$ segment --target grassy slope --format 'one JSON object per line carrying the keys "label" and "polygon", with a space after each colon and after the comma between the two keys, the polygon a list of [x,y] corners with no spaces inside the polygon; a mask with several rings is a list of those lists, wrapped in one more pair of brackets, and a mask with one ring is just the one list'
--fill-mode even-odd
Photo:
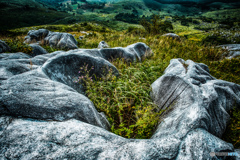
{"label": "grassy slope", "polygon": [[209,17],[215,19],[215,20],[229,18],[236,18],[236,21],[240,21],[240,16],[239,18],[240,13],[240,9],[225,9],[223,10],[213,11],[204,13],[203,16]]}

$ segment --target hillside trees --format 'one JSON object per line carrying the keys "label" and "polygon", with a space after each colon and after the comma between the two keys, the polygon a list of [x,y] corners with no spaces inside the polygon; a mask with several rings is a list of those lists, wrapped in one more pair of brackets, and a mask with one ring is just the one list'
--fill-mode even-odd
{"label": "hillside trees", "polygon": [[145,17],[142,18],[140,22],[140,23],[145,29],[148,33],[153,34],[161,34],[169,32],[173,29],[173,26],[171,22],[167,21],[165,21],[161,20],[159,15],[152,15],[150,18],[150,20],[146,20],[148,19]]}
{"label": "hillside trees", "polygon": [[73,9],[72,4],[71,6],[68,2],[67,4],[67,9],[70,11],[74,10]]}
{"label": "hillside trees", "polygon": [[134,24],[139,23],[139,16],[132,13],[133,14],[127,13],[120,13],[116,15],[115,18],[117,20],[130,23],[136,23]]}

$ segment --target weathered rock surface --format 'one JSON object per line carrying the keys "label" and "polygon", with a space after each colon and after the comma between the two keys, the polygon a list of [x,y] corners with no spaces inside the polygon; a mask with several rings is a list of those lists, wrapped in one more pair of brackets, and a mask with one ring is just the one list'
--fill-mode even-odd
{"label": "weathered rock surface", "polygon": [[31,47],[33,51],[31,52],[34,52],[30,55],[33,56],[33,57],[38,55],[47,54],[48,52],[43,48],[39,45],[37,44],[30,44],[29,46]]}
{"label": "weathered rock surface", "polygon": [[[89,62],[84,62],[80,58],[75,62],[70,62],[69,60],[69,65],[74,68],[69,69],[69,73],[74,73],[74,77],[78,76],[76,73],[78,72],[80,67],[84,64],[88,64],[89,67],[95,67],[97,71],[95,73],[99,76],[104,72],[99,70],[99,62],[111,68],[116,71],[116,68],[107,61],[118,58],[123,59],[128,62],[138,61],[137,60],[141,61],[147,57],[152,56],[153,54],[150,48],[146,44],[142,43],[137,43],[126,47],[127,48],[117,47],[119,48],[97,49],[81,49],[71,50],[67,52],[63,51],[57,51],[50,54],[43,54],[32,57],[30,55],[23,53],[6,53],[0,54],[0,69],[2,74],[0,76],[0,82],[9,78],[12,76],[32,70],[42,66],[48,59],[52,58],[61,54],[68,54],[68,55],[72,54],[81,56],[84,60],[84,55],[90,56],[92,60],[88,61]],[[65,84],[67,84],[76,89],[76,84],[74,84],[70,85],[70,79],[72,76],[68,77],[64,76],[63,80],[59,81]],[[76,64],[75,66],[70,64]],[[83,63],[83,64],[79,64],[83,62]],[[40,35],[44,34],[45,32]],[[74,57],[72,60],[73,61]],[[92,61],[97,61],[95,62]],[[61,62],[64,63],[66,62]]]}
{"label": "weathered rock surface", "polygon": [[[208,132],[207,138],[209,142],[213,143],[213,139],[215,139],[217,144],[224,143],[212,137],[218,137],[220,139],[226,128],[227,123],[230,118],[228,111],[235,105],[240,107],[240,86],[236,84],[216,79],[210,75],[208,67],[206,65],[199,63],[195,63],[191,60],[185,61],[178,59],[173,59],[165,72],[166,73],[152,84],[153,92],[151,93],[154,103],[158,105],[159,109],[163,109],[167,110],[162,114],[163,118],[155,133],[152,137],[153,139],[165,137],[166,135],[181,139],[187,137],[191,131],[198,138],[198,134],[192,131],[201,128],[204,132]],[[192,157],[186,153],[186,157],[182,159],[196,159],[196,157],[204,157],[202,159],[207,159],[207,157],[203,155],[205,149],[202,145],[201,150],[201,154],[196,152],[196,154]],[[184,147],[184,151],[191,150],[193,154],[195,150],[199,150],[196,145],[192,145],[188,142]],[[227,143],[221,147],[221,150],[229,150],[233,151],[233,147]],[[199,139],[198,142],[202,142]],[[216,151],[216,147],[213,151]]]}
{"label": "weathered rock surface", "polygon": [[34,43],[42,41],[41,43],[43,43],[51,46],[52,47],[63,49],[77,49],[77,42],[76,40],[71,34],[67,33],[52,32],[45,29],[41,29],[37,30],[33,30],[29,31],[27,36],[25,38],[25,43]]}
{"label": "weathered rock surface", "polygon": [[32,64],[36,65],[41,66],[49,59],[59,54],[65,52],[63,51],[58,51],[48,54],[39,55],[32,58],[31,57]]}
{"label": "weathered rock surface", "polygon": [[[84,67],[86,65],[88,66],[88,70],[90,70],[90,76],[94,78],[95,76],[99,78],[109,73],[109,70],[112,69],[113,73],[113,74],[118,75],[118,71],[115,66],[114,67],[111,63],[104,59],[100,57],[95,57],[90,54],[84,53],[86,52],[75,53],[63,52],[46,61],[42,67],[42,69],[49,78],[55,81],[57,81],[63,83],[73,88],[79,92],[84,94],[84,89],[79,84],[74,82],[75,81],[81,76],[85,76],[86,72],[82,71],[81,70],[79,74],[80,67]],[[95,69],[91,70],[92,66]]]}
{"label": "weathered rock surface", "polygon": [[84,36],[79,36],[79,40],[83,40],[84,38]]}
{"label": "weathered rock surface", "polygon": [[235,151],[238,155],[238,158],[237,156],[236,160],[240,160],[240,149],[236,149]]}
{"label": "weathered rock surface", "polygon": [[25,38],[25,43],[32,43],[40,41],[44,39],[49,33],[50,32],[46,29],[41,29],[37,30],[31,30],[29,31],[27,36]]}
{"label": "weathered rock surface", "polygon": [[[155,132],[151,139],[126,139],[107,131],[108,127],[108,122],[103,114],[97,112],[92,103],[88,98],[76,91],[70,80],[74,77],[80,66],[84,62],[94,67],[99,66],[98,72],[103,64],[107,64],[111,67],[115,67],[105,60],[112,56],[105,56],[110,53],[104,50],[113,50],[114,54],[118,53],[119,47],[114,49],[74,50],[67,52],[60,51],[51,57],[42,55],[34,57],[39,64],[44,63],[34,70],[13,76],[3,81],[0,87],[0,133],[0,159],[119,159],[130,160],[135,159],[139,160],[152,159],[204,159],[227,159],[230,157],[210,157],[210,152],[235,152],[232,144],[224,142],[221,138],[230,117],[227,112],[234,106],[240,106],[240,86],[236,84],[216,79],[209,74],[209,70],[206,65],[189,60],[173,59],[163,75],[152,84],[152,91],[151,96],[159,109],[165,109]],[[137,53],[141,58],[151,54],[148,49],[143,43],[138,43],[119,50],[123,51]]]}
{"label": "weathered rock surface", "polygon": [[11,50],[10,48],[4,41],[0,40],[0,53],[7,52]]}
{"label": "weathered rock surface", "polygon": [[24,53],[18,52],[20,53],[4,53],[0,54],[0,86],[2,81],[7,79],[15,75],[17,75],[31,70],[32,69],[36,69],[38,66],[30,64],[30,56]]}
{"label": "weathered rock surface", "polygon": [[172,38],[172,39],[180,41],[181,40],[180,36],[176,35],[178,34],[171,33],[167,33],[161,36]]}
{"label": "weathered rock surface", "polygon": [[5,115],[25,117],[47,120],[54,120],[61,121],[73,118],[98,126],[102,127],[107,129],[109,127],[106,119],[102,123],[103,117],[96,110],[92,102],[88,98],[81,94],[80,94],[73,89],[61,83],[50,80],[42,71],[40,67],[38,69],[28,72],[14,76],[3,82],[0,89],[0,95],[1,99],[0,108],[0,114]]}
{"label": "weathered rock surface", "polygon": [[92,56],[101,57],[109,61],[113,60],[114,59],[123,59],[127,62],[131,62],[142,61],[146,58],[152,56],[153,56],[154,53],[152,51],[145,43],[138,42],[138,43],[133,44],[126,47],[125,48],[121,47],[111,48],[93,49],[79,49],[71,51],[68,52],[70,53],[83,52],[92,55]]}
{"label": "weathered rock surface", "polygon": [[27,54],[20,52],[16,53],[4,53],[0,54],[0,60],[4,60],[17,59],[29,59],[31,56]]}
{"label": "weathered rock surface", "polygon": [[98,46],[99,49],[105,48],[109,48],[109,46],[105,41],[101,41]]}
{"label": "weathered rock surface", "polygon": [[221,47],[228,50],[229,52],[229,54],[227,56],[228,59],[237,58],[235,57],[240,57],[240,44],[223,44],[225,45],[220,45],[217,47]]}

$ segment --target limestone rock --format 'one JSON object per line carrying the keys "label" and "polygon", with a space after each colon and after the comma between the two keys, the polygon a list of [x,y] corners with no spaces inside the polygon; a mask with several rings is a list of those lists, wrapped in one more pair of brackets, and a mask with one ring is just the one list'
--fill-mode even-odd
{"label": "limestone rock", "polygon": [[176,35],[178,34],[171,33],[167,33],[161,36],[172,38],[172,39],[180,41],[181,40],[180,36]]}
{"label": "limestone rock", "polygon": [[155,103],[158,105],[159,109],[167,109],[164,115],[166,123],[161,123],[158,127],[157,132],[162,131],[152,137],[160,137],[165,134],[169,135],[175,131],[179,133],[179,137],[183,136],[191,130],[198,128],[202,128],[215,136],[220,138],[224,132],[228,121],[230,117],[227,112],[235,105],[240,105],[240,85],[216,79],[210,75],[207,65],[195,63],[191,60],[185,61],[181,59],[173,59],[163,75],[152,84],[153,91],[151,95]]}
{"label": "limestone rock", "polygon": [[[200,134],[206,137],[208,142],[209,143],[214,146],[211,142],[215,141],[214,144],[218,144],[222,147],[213,149],[216,153],[220,149],[230,150],[233,151],[233,147],[225,142],[221,141],[220,139],[226,128],[227,123],[231,117],[228,113],[233,106],[240,106],[240,86],[236,84],[216,79],[210,75],[208,67],[206,65],[199,63],[195,63],[191,60],[185,61],[181,59],[173,59],[168,67],[165,71],[164,75],[155,81],[152,85],[153,90],[151,94],[155,104],[158,104],[159,110],[164,109],[165,111],[162,115],[162,120],[157,129],[152,137],[154,139],[165,137],[167,135],[170,137],[174,137],[178,139],[183,139],[191,134],[196,135],[193,137],[200,137]],[[183,148],[184,152],[184,155],[178,154],[183,159],[195,159],[198,157],[202,157],[198,159],[207,159],[206,155],[209,150],[204,147],[204,142],[201,146],[201,153],[194,151],[195,150],[199,150],[199,146],[190,138]],[[197,133],[193,130],[197,130],[201,128],[201,133]],[[190,149],[194,155],[190,155]],[[197,143],[202,142],[200,139]],[[189,150],[189,153],[185,152]]]}
{"label": "limestone rock", "polygon": [[0,86],[2,81],[7,79],[15,75],[16,75],[29,71],[33,69],[35,69],[39,66],[33,65],[31,65],[31,61],[30,56],[24,53],[18,52],[20,53],[4,53],[0,54]]}
{"label": "limestone rock", "polygon": [[[68,53],[63,52],[63,53],[57,55],[45,62],[45,63],[42,67],[42,69],[49,78],[55,81],[57,81],[63,83],[73,88],[79,92],[84,94],[84,89],[79,84],[74,82],[75,81],[81,76],[85,76],[86,73],[84,71],[80,71],[80,67],[84,67],[84,65],[88,65],[88,70],[91,70],[90,73],[89,77],[90,76],[94,79],[95,76],[99,78],[109,73],[109,70],[112,69],[113,73],[114,74],[118,76],[119,74],[118,70],[111,63],[104,59],[100,57],[95,57],[90,54],[85,53],[85,52],[76,53],[66,52]],[[91,68],[93,67],[94,68],[92,71]]]}
{"label": "limestone rock", "polygon": [[25,43],[34,43],[42,40],[46,37],[48,36],[49,32],[47,29],[41,29],[37,30],[31,30],[29,31],[27,36],[25,38]]}
{"label": "limestone rock", "polygon": [[88,34],[90,34],[85,31],[81,31],[80,33],[88,35]]}
{"label": "limestone rock", "polygon": [[71,34],[67,33],[52,32],[45,29],[41,29],[37,30],[33,30],[29,31],[27,36],[25,38],[25,43],[34,43],[38,42],[39,43],[43,43],[51,46],[52,47],[63,49],[77,49],[77,42],[76,40]]}
{"label": "limestone rock", "polygon": [[235,151],[238,155],[238,158],[237,156],[236,160],[240,160],[240,149],[235,149]]}
{"label": "limestone rock", "polygon": [[79,52],[81,51],[90,54],[94,56],[99,56],[109,61],[119,58],[119,59],[123,59],[127,62],[131,62],[142,61],[146,58],[152,56],[153,56],[154,53],[152,51],[145,43],[139,42],[134,44],[133,44],[126,47],[125,48],[121,47],[111,48],[93,49],[82,49],[71,51],[72,52]]}
{"label": "limestone rock", "polygon": [[63,53],[63,51],[58,51],[51,53],[47,54],[39,55],[32,58],[31,57],[32,64],[36,65],[41,66],[49,59],[61,53]]}
{"label": "limestone rock", "polygon": [[29,59],[31,56],[27,54],[20,52],[16,53],[4,53],[0,54],[0,60],[4,60],[17,59]]}
{"label": "limestone rock", "polygon": [[[101,63],[110,67],[114,67],[113,68],[116,72],[116,68],[109,63],[108,61],[111,60],[118,58],[123,59],[128,62],[141,61],[148,57],[152,56],[153,54],[151,50],[146,44],[142,43],[135,43],[125,48],[119,47],[115,48],[99,49],[79,49],[67,51],[68,52],[62,51],[57,51],[50,54],[43,54],[32,57],[29,55],[24,53],[18,52],[20,53],[6,53],[0,54],[0,69],[2,74],[0,76],[0,81],[5,80],[9,78],[14,75],[20,74],[37,68],[42,66],[47,60],[61,54],[68,54],[81,55],[83,58],[85,54],[86,55],[90,56],[92,60],[95,59],[97,63],[96,64],[101,61],[104,63]],[[78,72],[80,68],[80,67],[76,65],[75,67],[73,66],[74,70],[74,72]],[[96,62],[87,65],[97,68],[96,65],[92,65]],[[101,76],[98,74],[103,72],[97,71],[98,76]],[[74,64],[78,62],[70,62]],[[73,77],[77,77],[76,73]],[[63,84],[71,84],[66,82]],[[69,80],[69,77],[64,77]],[[69,71],[69,73],[72,73],[73,71]],[[75,85],[69,85],[73,87]],[[102,60],[104,59],[107,60],[107,61]],[[66,66],[68,65],[63,65]]]}
{"label": "limestone rock", "polygon": [[99,49],[105,48],[109,48],[109,46],[105,41],[101,41],[98,46]]}
{"label": "limestone rock", "polygon": [[0,40],[0,53],[7,52],[11,50],[10,48],[4,41]]}
{"label": "limestone rock", "polygon": [[14,119],[4,131],[0,137],[0,157],[11,159],[19,157],[27,159],[106,159],[115,159],[130,160],[134,159],[139,160],[162,159],[175,159],[179,160],[184,159],[211,159],[209,153],[212,151],[224,151],[224,149],[231,151],[233,150],[232,145],[228,144],[216,137],[215,137],[202,129],[197,129],[192,131],[182,140],[167,136],[157,139],[127,139],[114,134],[103,129],[77,120],[70,120],[62,122],[57,122],[51,121],[51,122],[28,119]]}
{"label": "limestone rock", "polygon": [[14,76],[3,82],[0,89],[0,115],[6,115],[18,117],[26,117],[38,119],[43,120],[54,120],[61,121],[69,119],[74,118],[87,123],[104,128],[108,129],[109,125],[106,119],[104,120],[102,116],[96,110],[92,102],[88,98],[69,87],[61,83],[50,80],[42,71],[40,67],[39,69],[28,72]]}
{"label": "limestone rock", "polygon": [[11,77],[15,75],[17,75],[26,72],[36,69],[41,66],[50,58],[55,56],[60,53],[62,53],[62,51],[57,51],[57,52],[50,54],[46,54],[33,57],[27,54],[19,52],[20,53],[4,53],[0,54],[0,73],[1,71],[0,78],[0,83],[1,85],[1,81],[6,80]]}
{"label": "limestone rock", "polygon": [[84,36],[79,36],[79,40],[83,40],[84,38]]}
{"label": "limestone rock", "polygon": [[6,129],[13,119],[13,118],[5,116],[1,116],[0,119],[0,138],[2,134]]}
{"label": "limestone rock", "polygon": [[240,44],[223,44],[225,45],[220,45],[217,47],[221,47],[228,50],[229,51],[229,55],[228,53],[227,57],[229,59],[240,57]]}
{"label": "limestone rock", "polygon": [[75,49],[79,48],[77,46],[77,42],[76,40],[71,34],[67,33],[52,32],[51,31],[45,39],[44,38],[45,43],[51,46],[52,47],[54,47],[62,49]]}
{"label": "limestone rock", "polygon": [[33,57],[38,55],[47,54],[48,52],[43,48],[39,45],[37,44],[30,44],[29,46],[31,47],[33,51],[31,52],[34,52],[30,55],[33,56]]}

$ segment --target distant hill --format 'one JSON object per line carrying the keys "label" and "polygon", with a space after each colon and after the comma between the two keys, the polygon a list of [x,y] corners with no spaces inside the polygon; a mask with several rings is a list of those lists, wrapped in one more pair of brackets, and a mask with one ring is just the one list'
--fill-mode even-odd
{"label": "distant hill", "polygon": [[15,28],[39,25],[52,23],[58,20],[66,18],[70,14],[62,12],[59,12],[56,10],[54,5],[49,4],[35,0],[10,0],[12,1],[6,0],[0,0],[0,30],[5,30]]}
{"label": "distant hill", "polygon": [[[172,3],[179,4],[193,3],[200,4],[208,4],[216,2],[231,3],[235,2],[239,2],[239,0],[153,0],[161,3],[170,4],[174,4]],[[144,1],[149,1],[147,0],[146,0]]]}
{"label": "distant hill", "polygon": [[[218,19],[223,12],[219,14],[217,12],[221,10],[229,9],[240,8],[240,2],[234,2],[237,0],[230,0],[223,4],[226,0],[217,0],[223,2],[216,2],[212,0],[140,0],[10,0],[0,0],[0,31],[16,28],[48,24],[70,24],[80,22],[93,22],[102,24],[108,27],[118,28],[120,30],[129,26],[125,24],[139,24],[140,19],[144,16],[148,17],[154,14],[162,15],[160,17],[171,16],[176,18],[174,19],[180,19],[174,16],[193,17],[198,17],[204,15],[211,17],[213,16],[210,14],[204,14],[210,11],[211,13],[216,14]],[[226,14],[225,17],[231,17],[235,21],[240,19]],[[235,10],[234,13],[238,13]],[[229,11],[225,13],[230,13]]]}

